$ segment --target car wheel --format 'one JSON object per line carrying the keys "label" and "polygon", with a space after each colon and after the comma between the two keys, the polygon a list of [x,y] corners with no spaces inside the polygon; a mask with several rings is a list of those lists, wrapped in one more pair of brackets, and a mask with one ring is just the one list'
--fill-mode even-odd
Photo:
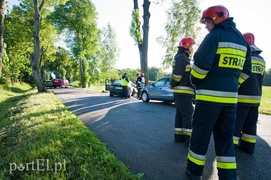
{"label": "car wheel", "polygon": [[144,91],[141,96],[142,101],[145,102],[149,102],[149,100],[150,100],[147,92],[145,91]]}

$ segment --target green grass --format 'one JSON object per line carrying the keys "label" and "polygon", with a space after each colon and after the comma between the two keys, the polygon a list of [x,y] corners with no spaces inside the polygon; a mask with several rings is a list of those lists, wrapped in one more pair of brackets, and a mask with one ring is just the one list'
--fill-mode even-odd
{"label": "green grass", "polygon": [[262,95],[261,104],[259,108],[259,113],[271,115],[271,87],[269,86],[270,87],[266,86],[263,86],[262,92],[263,90]]}
{"label": "green grass", "polygon": [[21,179],[25,180],[40,179],[63,179],[92,179],[103,180],[108,179],[113,180],[117,180],[121,179],[126,180],[142,179],[143,174],[133,174],[129,171],[128,167],[116,158],[113,153],[107,150],[106,144],[102,143],[73,113],[69,112],[63,104],[51,93],[39,93],[35,90],[30,90],[31,88],[26,86],[20,87],[5,88],[0,86],[1,93],[0,98],[0,179]]}

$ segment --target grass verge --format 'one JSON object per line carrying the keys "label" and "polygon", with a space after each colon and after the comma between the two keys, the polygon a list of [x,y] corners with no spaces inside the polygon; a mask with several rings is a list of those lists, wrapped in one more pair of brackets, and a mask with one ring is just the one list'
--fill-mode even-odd
{"label": "grass verge", "polygon": [[23,88],[19,87],[16,89],[0,87],[1,91],[0,100],[1,109],[0,112],[0,179],[21,179],[25,180],[40,179],[99,179],[104,180],[108,179],[113,180],[133,180],[142,179],[143,174],[132,174],[126,166],[120,161],[106,148],[106,144],[102,143],[75,115],[68,111],[64,105],[51,93],[36,93],[36,90],[30,90],[30,87]]}
{"label": "grass verge", "polygon": [[259,108],[259,113],[264,114],[271,115],[271,87],[269,86],[263,86],[262,91],[262,95],[261,104]]}

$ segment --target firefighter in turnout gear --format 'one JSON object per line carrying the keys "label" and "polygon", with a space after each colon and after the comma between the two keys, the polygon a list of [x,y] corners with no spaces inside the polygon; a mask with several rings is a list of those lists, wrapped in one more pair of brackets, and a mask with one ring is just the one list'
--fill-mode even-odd
{"label": "firefighter in turnout gear", "polygon": [[238,94],[238,102],[236,120],[235,130],[234,137],[234,144],[244,151],[250,154],[253,154],[255,147],[257,131],[258,111],[260,104],[262,92],[262,86],[263,78],[265,70],[265,62],[263,58],[259,55],[262,51],[254,44],[254,35],[251,33],[242,34],[251,47],[252,75],[239,87]]}
{"label": "firefighter in turnout gear", "polygon": [[169,88],[173,89],[174,96],[175,100],[176,111],[175,118],[175,125],[174,138],[175,142],[184,142],[188,145],[192,130],[192,117],[193,111],[192,98],[194,98],[195,94],[193,85],[191,84],[190,77],[191,65],[189,57],[193,50],[193,46],[195,43],[192,38],[183,38],[179,44],[178,51],[174,58],[173,65],[173,69],[170,82]]}
{"label": "firefighter in turnout gear", "polygon": [[206,155],[212,134],[214,139],[216,158],[216,163],[219,179],[228,180],[237,180],[236,169],[235,151],[233,142],[233,138],[236,118],[238,91],[238,85],[245,81],[251,73],[251,52],[249,44],[245,40],[242,35],[236,27],[232,17],[229,17],[229,11],[223,6],[213,6],[204,10],[200,22],[205,24],[206,28],[209,32],[206,36],[193,56],[194,62],[191,71],[191,79],[192,83],[195,87],[196,97],[196,104],[192,123],[193,131],[191,137],[188,151],[186,173],[190,179],[202,179],[202,176],[206,159]]}

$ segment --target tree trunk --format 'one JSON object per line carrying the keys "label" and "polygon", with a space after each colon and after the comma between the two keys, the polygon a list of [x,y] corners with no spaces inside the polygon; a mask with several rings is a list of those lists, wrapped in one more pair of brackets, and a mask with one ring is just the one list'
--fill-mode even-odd
{"label": "tree trunk", "polygon": [[3,42],[4,26],[4,20],[5,4],[5,0],[0,0],[0,79],[2,75],[2,69],[3,65],[2,61],[3,51]]}
{"label": "tree trunk", "polygon": [[40,67],[41,56],[40,53],[40,23],[41,25],[40,18],[40,12],[44,4],[44,0],[42,0],[40,7],[38,9],[38,5],[37,0],[33,0],[35,12],[34,19],[34,30],[33,34],[34,44],[34,51],[30,58],[30,60],[32,68],[32,73],[39,93],[47,91],[46,90],[45,86],[42,82]]}
{"label": "tree trunk", "polygon": [[144,22],[142,27],[143,31],[143,42],[141,52],[141,71],[143,71],[145,75],[145,82],[147,86],[148,84],[148,79],[149,81],[148,72],[148,46],[149,28],[149,24],[150,14],[149,10],[150,4],[149,0],[144,0],[143,9],[143,18]]}
{"label": "tree trunk", "polygon": [[[142,43],[138,42],[138,47],[139,51],[140,59],[141,72],[144,72],[145,78],[145,84],[148,85],[148,79],[149,81],[148,74],[148,42],[149,24],[150,14],[149,10],[150,4],[149,0],[144,0],[143,7],[143,18],[144,22],[142,27],[143,31],[143,39]],[[134,0],[134,10],[140,9],[138,7],[138,0]],[[141,23],[136,23],[139,24]],[[139,26],[138,28],[140,28]]]}
{"label": "tree trunk", "polygon": [[83,61],[84,60],[80,59],[80,70],[81,78],[82,88],[86,88],[85,76],[84,73],[85,73],[84,70]]}

